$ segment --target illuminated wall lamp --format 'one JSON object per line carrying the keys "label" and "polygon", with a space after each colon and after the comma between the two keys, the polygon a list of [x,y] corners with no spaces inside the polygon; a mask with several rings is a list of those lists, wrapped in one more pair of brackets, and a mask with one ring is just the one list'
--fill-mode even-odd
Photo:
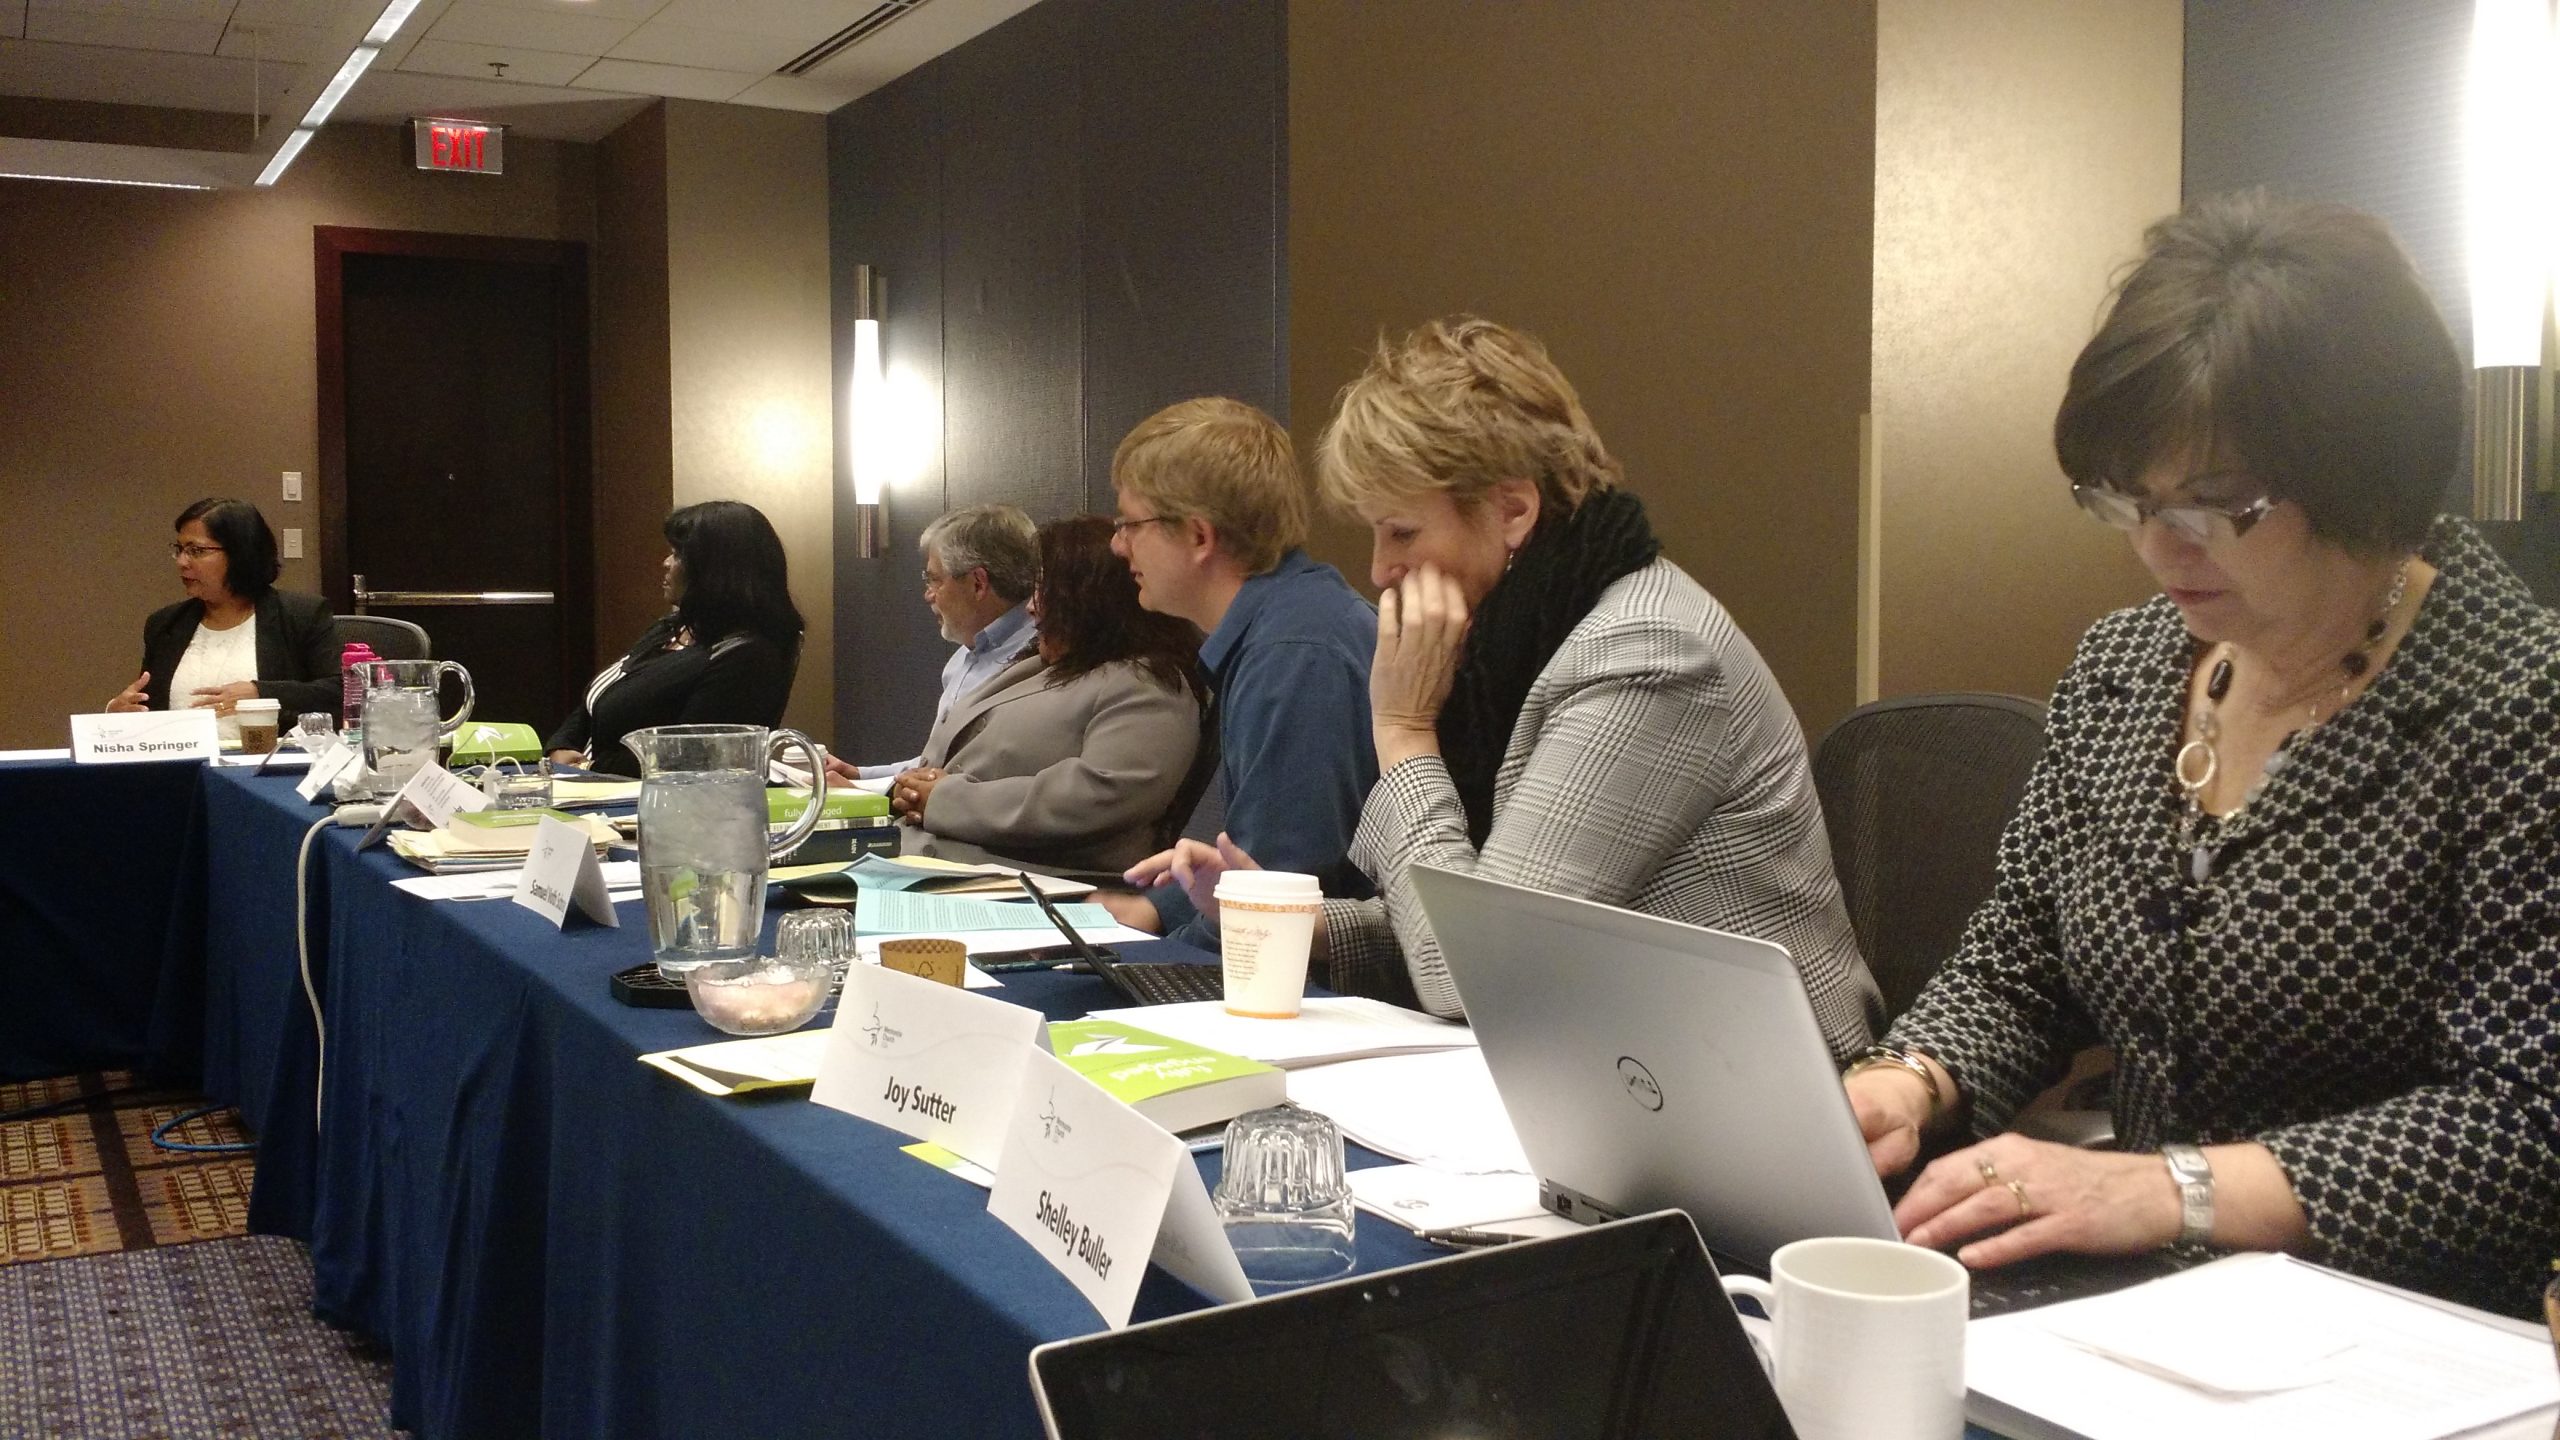
{"label": "illuminated wall lamp", "polygon": [[2555,62],[2550,0],[2476,0],[2465,109],[2466,216],[2475,372],[2473,506],[2475,519],[2521,520],[2536,457],[2535,421],[2555,237],[2550,187],[2546,179]]}
{"label": "illuminated wall lamp", "polygon": [[855,305],[850,390],[850,473],[856,517],[856,556],[875,559],[882,554],[885,528],[883,505],[888,468],[890,415],[882,359],[881,321],[885,311],[885,279],[870,265],[854,266]]}

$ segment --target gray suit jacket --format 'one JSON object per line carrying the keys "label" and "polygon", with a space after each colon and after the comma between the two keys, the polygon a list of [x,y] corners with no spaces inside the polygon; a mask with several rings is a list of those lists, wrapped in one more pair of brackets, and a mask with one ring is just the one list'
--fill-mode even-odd
{"label": "gray suit jacket", "polygon": [[1201,707],[1194,695],[1166,688],[1132,662],[1114,662],[1067,681],[1056,681],[1036,653],[1018,660],[953,706],[926,739],[923,761],[948,772],[931,790],[923,827],[933,838],[929,852],[958,860],[993,856],[1062,869],[1117,872],[1158,849],[1158,828],[1184,780],[1200,742]]}

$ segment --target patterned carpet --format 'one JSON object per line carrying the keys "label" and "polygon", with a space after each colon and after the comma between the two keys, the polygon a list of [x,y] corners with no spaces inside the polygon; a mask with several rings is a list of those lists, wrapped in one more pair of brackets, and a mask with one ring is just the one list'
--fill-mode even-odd
{"label": "patterned carpet", "polygon": [[[389,1362],[361,1341],[312,1318],[309,1256],[296,1241],[245,1235],[253,1155],[174,1152],[152,1145],[151,1132],[205,1103],[183,1093],[139,1087],[117,1072],[0,1086],[0,1115],[63,1104],[63,1108],[0,1122],[0,1437],[13,1440],[193,1440],[202,1437],[388,1440]],[[175,1126],[168,1138],[198,1145],[243,1140],[234,1115],[225,1110]]]}
{"label": "patterned carpet", "polygon": [[[0,1115],[71,1100],[85,1104],[0,1125],[0,1264],[127,1251],[244,1234],[253,1160],[249,1153],[203,1155],[163,1150],[150,1143],[152,1129],[204,1104],[183,1092],[136,1087],[130,1076],[115,1072],[0,1085]],[[201,1145],[242,1141],[234,1113],[225,1110],[181,1125],[168,1138]]]}

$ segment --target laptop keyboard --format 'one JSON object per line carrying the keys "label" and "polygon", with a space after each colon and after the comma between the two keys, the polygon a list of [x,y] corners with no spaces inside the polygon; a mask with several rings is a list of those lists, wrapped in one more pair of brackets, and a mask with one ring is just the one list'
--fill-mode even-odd
{"label": "laptop keyboard", "polygon": [[2198,1262],[2204,1256],[2174,1249],[2133,1256],[2046,1255],[1995,1269],[1973,1272],[1970,1291],[1972,1317],[1981,1319],[2111,1292],[2172,1274]]}
{"label": "laptop keyboard", "polygon": [[1224,977],[1221,965],[1165,963],[1106,963],[1096,968],[1107,985],[1129,1003],[1138,1006],[1224,1000]]}

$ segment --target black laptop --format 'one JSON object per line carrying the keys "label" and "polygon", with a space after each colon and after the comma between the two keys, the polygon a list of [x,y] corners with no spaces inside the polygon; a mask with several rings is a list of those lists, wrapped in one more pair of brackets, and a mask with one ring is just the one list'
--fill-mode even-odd
{"label": "black laptop", "polygon": [[1636,1440],[1793,1440],[1793,1432],[1688,1217],[1668,1211],[1603,1224],[1566,1236],[1513,1244],[1039,1347],[1030,1356],[1033,1387],[1051,1440]]}

